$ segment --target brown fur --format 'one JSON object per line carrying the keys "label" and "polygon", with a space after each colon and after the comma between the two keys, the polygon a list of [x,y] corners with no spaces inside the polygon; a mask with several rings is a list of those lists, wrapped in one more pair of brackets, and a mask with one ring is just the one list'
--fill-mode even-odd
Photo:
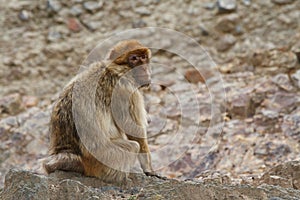
{"label": "brown fur", "polygon": [[[108,57],[110,60],[106,62],[98,62],[90,65],[88,69],[77,76],[65,87],[54,106],[51,118],[50,127],[50,140],[49,157],[45,159],[44,166],[47,173],[51,173],[57,170],[71,171],[81,173],[88,176],[93,176],[109,182],[121,182],[126,179],[127,173],[120,170],[128,170],[134,165],[136,154],[128,154],[128,152],[137,153],[143,153],[138,156],[142,169],[146,174],[153,175],[153,170],[151,164],[150,152],[148,146],[146,134],[147,121],[143,98],[140,92],[134,87],[135,79],[133,76],[128,76],[127,79],[120,81],[125,74],[131,69],[128,65],[128,56],[134,53],[146,54],[150,58],[150,50],[134,40],[129,40],[117,44],[111,51]],[[81,125],[75,124],[73,105],[79,108],[79,116],[83,115]],[[95,108],[89,107],[90,103],[88,100],[93,98],[93,90],[95,90]],[[85,123],[92,121],[90,129],[85,129]],[[82,98],[81,93],[88,96],[88,98]],[[113,167],[107,166],[106,163],[112,163]],[[96,116],[88,117],[94,112]],[[86,115],[88,119],[84,119]],[[96,89],[92,86],[95,85]]]}

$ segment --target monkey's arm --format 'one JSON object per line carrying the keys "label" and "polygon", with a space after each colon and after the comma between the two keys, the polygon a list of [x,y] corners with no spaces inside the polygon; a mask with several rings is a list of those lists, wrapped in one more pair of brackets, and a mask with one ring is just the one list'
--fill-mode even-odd
{"label": "monkey's arm", "polygon": [[113,98],[112,111],[115,122],[120,129],[127,135],[128,139],[138,142],[140,147],[138,158],[144,173],[148,176],[155,176],[159,178],[165,178],[156,174],[153,170],[151,160],[151,156],[147,140],[146,128],[147,122],[146,116],[146,112],[144,108],[143,98],[140,93],[136,93],[129,96],[127,90],[125,95],[122,90],[119,90],[117,94],[119,94],[117,98]]}
{"label": "monkey's arm", "polygon": [[129,140],[133,140],[139,143],[140,147],[139,155],[138,157],[142,168],[144,172],[154,172],[151,165],[151,161],[150,152],[147,141],[146,128],[147,123],[146,118],[146,113],[144,107],[142,96],[138,93],[134,94],[130,94],[129,91],[124,89],[121,87],[116,89],[116,96],[112,98],[112,102],[111,107],[114,121],[121,131],[126,134]]}

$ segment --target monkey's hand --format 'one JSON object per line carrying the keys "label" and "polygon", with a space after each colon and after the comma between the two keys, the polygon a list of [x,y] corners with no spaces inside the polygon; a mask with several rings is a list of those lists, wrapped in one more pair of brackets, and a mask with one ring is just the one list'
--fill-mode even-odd
{"label": "monkey's hand", "polygon": [[163,180],[167,180],[167,177],[161,176],[157,174],[154,172],[144,172],[146,176],[156,177]]}

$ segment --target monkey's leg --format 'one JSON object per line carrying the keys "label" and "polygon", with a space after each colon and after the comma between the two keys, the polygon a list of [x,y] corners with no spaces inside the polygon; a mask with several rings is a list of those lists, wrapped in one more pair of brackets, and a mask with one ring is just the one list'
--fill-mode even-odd
{"label": "monkey's leg", "polygon": [[[88,176],[93,176],[97,177],[102,180],[108,182],[114,182],[120,183],[128,181],[128,173],[130,169],[134,164],[136,159],[136,155],[139,151],[139,145],[136,141],[131,141],[121,138],[117,138],[111,140],[113,147],[110,149],[106,149],[105,152],[99,152],[100,156],[96,158],[91,154],[84,150],[83,162],[85,170],[85,174]],[[103,158],[106,160],[101,160]]]}
{"label": "monkey's leg", "polygon": [[146,138],[139,138],[128,135],[127,136],[130,140],[137,141],[139,144],[140,145],[140,149],[138,157],[139,160],[142,168],[144,172],[147,176],[154,176],[162,179],[166,179],[166,177],[161,176],[155,173],[152,167],[151,156],[147,140]]}
{"label": "monkey's leg", "polygon": [[57,170],[68,171],[70,171],[79,173],[83,173],[84,171],[81,158],[79,155],[77,155],[70,153],[60,153],[51,155],[47,158],[46,158],[43,164],[44,169],[45,169],[48,174],[53,172]]}
{"label": "monkey's leg", "polygon": [[138,142],[140,146],[140,149],[138,157],[142,168],[145,173],[148,172],[153,172],[151,160],[150,149],[149,151],[148,143],[146,138],[139,138],[129,135],[126,136],[131,140]]}

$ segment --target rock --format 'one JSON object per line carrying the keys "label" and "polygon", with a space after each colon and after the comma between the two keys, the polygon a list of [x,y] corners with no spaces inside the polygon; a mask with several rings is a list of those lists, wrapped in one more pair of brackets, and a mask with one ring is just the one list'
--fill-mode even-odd
{"label": "rock", "polygon": [[147,26],[147,23],[142,19],[137,19],[139,20],[134,20],[132,23],[132,28],[142,28]]}
{"label": "rock", "polygon": [[197,69],[190,69],[186,71],[184,77],[185,75],[185,77],[189,82],[194,83],[202,82],[203,83],[205,82],[204,78],[203,78]]}
{"label": "rock", "polygon": [[60,2],[61,1],[55,0],[47,0],[47,5],[48,9],[52,11],[57,12],[61,10],[62,6]]}
{"label": "rock", "polygon": [[293,188],[299,190],[300,188],[300,161],[292,161],[277,165],[276,167],[272,168],[267,172],[263,174],[263,175],[259,180],[259,184],[263,184],[264,183],[272,185],[277,185],[284,188]]}
{"label": "rock", "polygon": [[84,177],[75,173],[57,172],[49,176],[34,173],[27,171],[10,170],[6,175],[5,180],[5,186],[3,190],[0,194],[0,198],[9,200],[12,199],[61,199],[62,197],[65,199],[117,199],[121,198],[132,199],[203,199],[207,200],[224,199],[255,199],[270,199],[274,197],[285,199],[297,199],[300,195],[300,191],[293,189],[287,189],[276,186],[262,185],[258,188],[247,185],[230,185],[228,180],[222,181],[223,184],[217,183],[220,181],[205,183],[192,181],[162,180],[155,177],[149,177],[139,174],[131,175],[132,183],[129,185],[125,185],[121,188],[111,184],[106,184],[95,178]]}
{"label": "rock", "polygon": [[279,22],[282,23],[286,24],[287,25],[291,26],[293,22],[291,18],[287,15],[285,14],[280,14],[278,17]]}
{"label": "rock", "polygon": [[69,18],[67,22],[67,25],[69,29],[73,32],[80,32],[82,30],[82,26],[79,21],[75,18]]}
{"label": "rock", "polygon": [[251,2],[251,0],[243,0],[243,4],[247,6],[250,6]]}
{"label": "rock", "polygon": [[283,134],[289,137],[293,138],[293,140],[300,142],[300,110],[298,109],[290,114],[286,115],[283,117],[283,121],[281,127]]}
{"label": "rock", "polygon": [[216,29],[221,32],[226,33],[235,33],[237,29],[238,28],[236,28],[238,24],[240,19],[239,15],[235,14],[226,15],[219,18],[216,25]]}
{"label": "rock", "polygon": [[269,99],[265,99],[263,103],[262,101],[262,106],[264,106],[268,109],[279,112],[284,113],[288,113],[290,112],[299,106],[300,100],[294,94],[283,92],[277,92]]}
{"label": "rock", "polygon": [[203,3],[203,8],[204,8],[208,10],[213,10],[215,8],[216,4],[215,2],[206,2],[208,3]]}
{"label": "rock", "polygon": [[217,1],[218,11],[220,13],[226,13],[235,11],[237,7],[236,0],[219,0]]}
{"label": "rock", "polygon": [[52,31],[50,30],[47,37],[48,41],[53,42],[58,41],[62,37],[60,33],[56,31]]}
{"label": "rock", "polygon": [[295,86],[299,89],[300,89],[300,70],[297,70],[297,71],[292,74],[291,73],[291,78]]}
{"label": "rock", "polygon": [[262,109],[261,112],[263,116],[270,119],[274,119],[278,118],[279,114],[278,112],[270,110]]}
{"label": "rock", "polygon": [[272,80],[276,85],[282,89],[286,90],[287,91],[292,91],[293,89],[293,87],[287,74],[280,74],[276,75],[276,76],[272,78]]}
{"label": "rock", "polygon": [[229,104],[228,111],[231,117],[236,118],[246,118],[252,116],[255,112],[255,108],[253,108],[253,102],[251,101],[251,97],[249,94],[245,93],[237,93],[232,96],[232,99],[229,99]]}
{"label": "rock", "polygon": [[70,12],[72,15],[76,17],[81,15],[83,11],[82,6],[80,5],[75,5],[71,7]]}
{"label": "rock", "polygon": [[5,114],[15,115],[24,110],[24,107],[22,103],[22,98],[20,94],[19,93],[15,93],[4,97],[0,99],[0,115]]}
{"label": "rock", "polygon": [[38,102],[38,98],[34,96],[25,96],[22,98],[23,104],[24,106],[28,108],[28,107],[32,107],[37,106]]}
{"label": "rock", "polygon": [[205,25],[201,23],[200,22],[199,26],[201,33],[202,36],[208,36],[209,35],[209,31]]}
{"label": "rock", "polygon": [[296,68],[297,66],[297,57],[293,52],[280,49],[275,49],[271,50],[258,50],[253,53],[250,57],[250,61],[253,65],[255,68],[255,72],[273,75],[281,73],[287,73]]}
{"label": "rock", "polygon": [[146,7],[142,6],[144,7],[139,7],[134,9],[136,13],[143,15],[151,15],[151,11]]}
{"label": "rock", "polygon": [[232,35],[230,34],[226,34],[220,38],[216,46],[217,50],[221,52],[225,51],[232,47],[235,43],[236,42],[236,38]]}
{"label": "rock", "polygon": [[88,1],[83,3],[83,7],[87,10],[94,13],[95,12],[100,9],[103,5],[103,1],[99,0],[101,1]]}
{"label": "rock", "polygon": [[20,20],[24,21],[28,21],[32,16],[32,13],[31,12],[26,10],[22,10],[19,14],[18,16]]}
{"label": "rock", "polygon": [[294,0],[270,0],[275,4],[282,5],[286,4],[290,4],[296,1]]}
{"label": "rock", "polygon": [[298,42],[297,43],[293,45],[291,49],[293,53],[297,56],[298,60],[298,63],[300,63],[300,41]]}
{"label": "rock", "polygon": [[87,19],[86,19],[82,21],[85,26],[86,27],[91,31],[96,31],[100,26],[101,28],[102,22],[100,21],[91,21]]}

